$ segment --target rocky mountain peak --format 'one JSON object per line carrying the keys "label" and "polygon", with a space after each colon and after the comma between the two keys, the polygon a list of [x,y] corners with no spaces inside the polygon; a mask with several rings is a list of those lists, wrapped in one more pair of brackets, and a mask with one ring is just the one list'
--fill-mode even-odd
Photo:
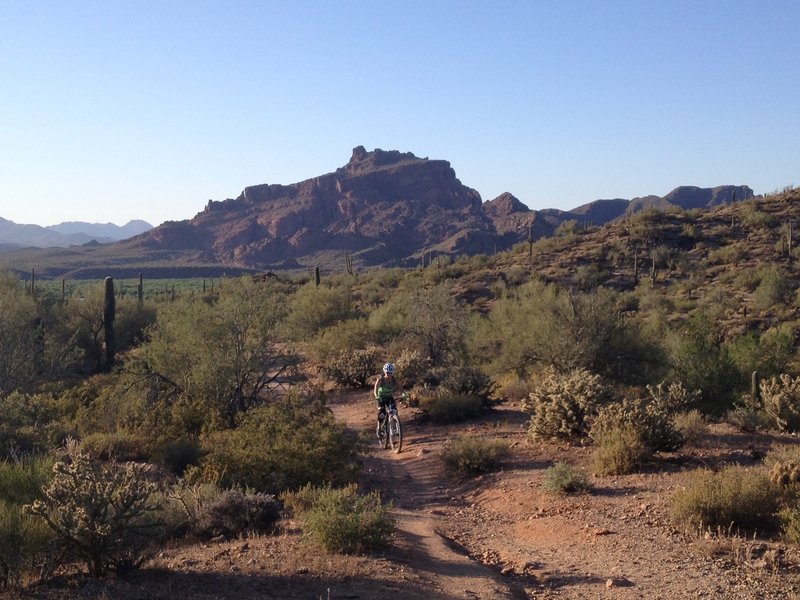
{"label": "rocky mountain peak", "polygon": [[482,206],[485,213],[493,217],[507,216],[516,213],[521,213],[530,212],[530,208],[525,205],[517,198],[509,192],[504,192],[503,194],[487,202]]}

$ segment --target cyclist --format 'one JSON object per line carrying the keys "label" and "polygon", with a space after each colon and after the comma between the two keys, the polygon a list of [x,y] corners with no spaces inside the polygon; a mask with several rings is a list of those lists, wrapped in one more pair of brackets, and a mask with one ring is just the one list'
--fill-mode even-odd
{"label": "cyclist", "polygon": [[379,428],[386,408],[394,401],[394,397],[396,393],[404,393],[402,388],[395,376],[395,367],[393,363],[386,363],[383,367],[383,372],[375,381],[373,393],[377,403],[378,412],[377,419]]}

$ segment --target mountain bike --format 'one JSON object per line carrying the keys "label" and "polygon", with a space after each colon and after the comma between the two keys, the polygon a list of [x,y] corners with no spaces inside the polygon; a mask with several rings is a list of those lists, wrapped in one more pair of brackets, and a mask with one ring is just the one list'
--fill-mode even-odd
{"label": "mountain bike", "polygon": [[402,446],[402,427],[398,415],[396,403],[393,398],[386,400],[386,407],[381,410],[381,419],[377,429],[377,435],[382,448],[386,450],[390,445],[395,453],[400,453]]}

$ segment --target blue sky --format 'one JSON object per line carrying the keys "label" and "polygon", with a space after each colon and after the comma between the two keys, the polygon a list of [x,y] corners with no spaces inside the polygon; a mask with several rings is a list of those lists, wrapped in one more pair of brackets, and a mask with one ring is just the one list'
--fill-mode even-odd
{"label": "blue sky", "polygon": [[51,224],[67,220],[123,223],[137,217],[153,223],[191,218],[211,199],[235,198],[245,186],[263,183],[291,183],[332,171],[348,161],[353,147],[394,149],[450,161],[460,180],[488,200],[508,190],[532,208],[571,208],[594,199],[664,194],[679,185],[747,184],[760,194],[800,182],[800,51],[795,42],[800,2],[794,1],[471,1],[244,1],[0,0],[0,216],[20,223]]}

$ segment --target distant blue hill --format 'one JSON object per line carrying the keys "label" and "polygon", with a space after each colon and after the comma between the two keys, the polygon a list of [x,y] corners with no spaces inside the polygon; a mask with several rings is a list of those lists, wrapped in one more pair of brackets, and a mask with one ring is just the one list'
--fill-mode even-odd
{"label": "distant blue hill", "polygon": [[121,227],[111,223],[99,224],[72,222],[46,227],[30,224],[18,224],[14,222],[0,217],[0,251],[24,247],[36,247],[40,248],[57,247],[65,247],[84,244],[94,241],[101,243],[110,243],[129,238],[152,229],[152,225],[140,220],[132,221]]}

